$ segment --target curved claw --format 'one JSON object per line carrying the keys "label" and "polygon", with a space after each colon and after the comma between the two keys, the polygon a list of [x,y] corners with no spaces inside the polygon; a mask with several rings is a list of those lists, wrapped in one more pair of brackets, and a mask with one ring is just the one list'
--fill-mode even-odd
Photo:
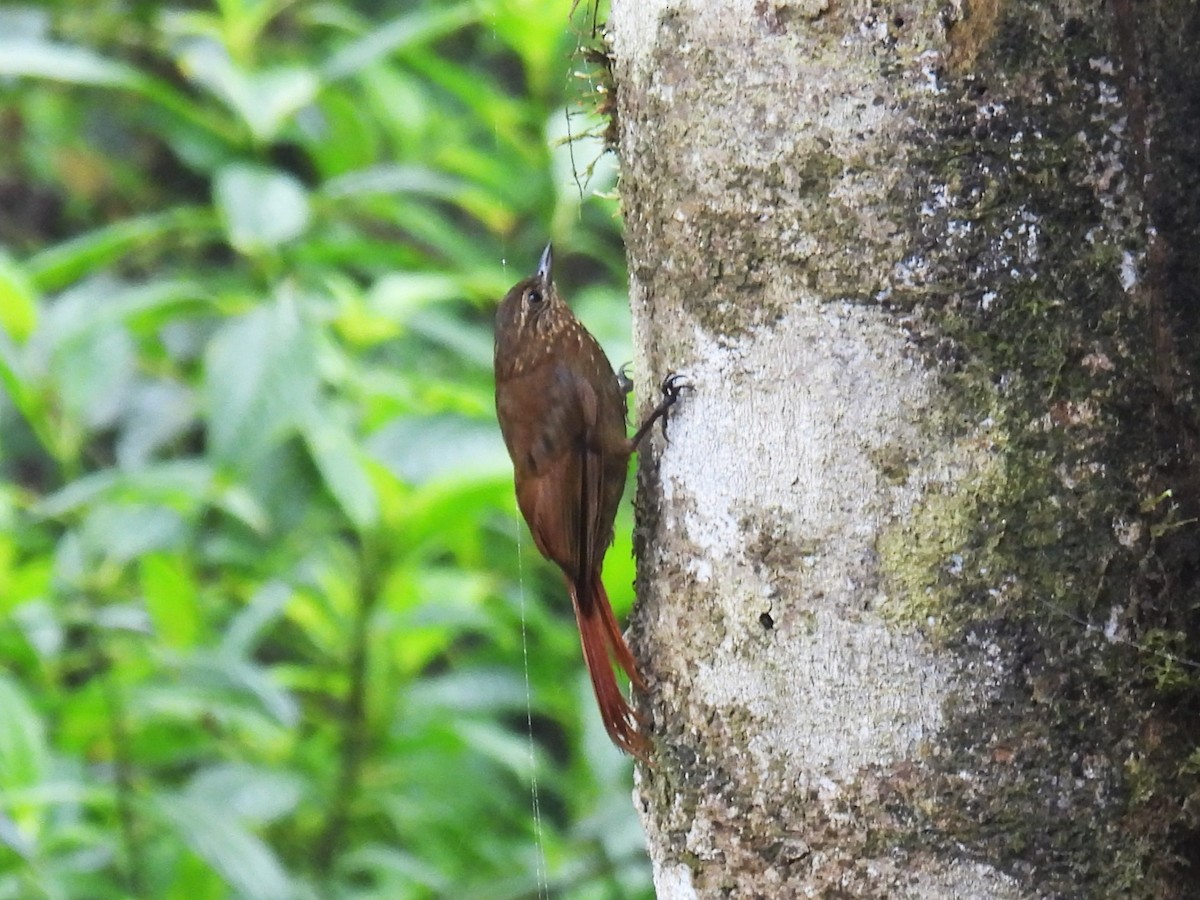
{"label": "curved claw", "polygon": [[684,390],[692,389],[692,385],[687,382],[684,376],[677,373],[669,373],[659,387],[664,397],[655,409],[638,430],[631,441],[631,447],[636,448],[641,440],[650,429],[655,421],[661,419],[664,439],[667,439],[667,429],[668,413],[678,400]]}
{"label": "curved claw", "polygon": [[618,384],[623,394],[628,394],[632,392],[634,384],[629,374],[629,370],[632,366],[632,362],[626,362],[620,368],[617,373],[617,378]]}
{"label": "curved claw", "polygon": [[660,387],[664,398],[655,413],[661,416],[663,439],[669,443],[668,429],[669,413],[671,409],[679,399],[684,390],[692,389],[692,385],[686,381],[685,376],[675,373],[669,373],[664,379]]}
{"label": "curved claw", "polygon": [[678,373],[669,373],[664,379],[660,387],[662,394],[673,403],[678,399],[682,391],[692,389],[692,385],[686,381],[686,377]]}

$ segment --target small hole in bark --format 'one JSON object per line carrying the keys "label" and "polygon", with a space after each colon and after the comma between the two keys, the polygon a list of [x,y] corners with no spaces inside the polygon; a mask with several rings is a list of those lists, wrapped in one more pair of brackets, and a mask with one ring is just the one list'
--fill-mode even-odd
{"label": "small hole in bark", "polygon": [[765,630],[769,630],[773,629],[775,623],[772,617],[769,613],[765,612],[759,616],[760,623]]}

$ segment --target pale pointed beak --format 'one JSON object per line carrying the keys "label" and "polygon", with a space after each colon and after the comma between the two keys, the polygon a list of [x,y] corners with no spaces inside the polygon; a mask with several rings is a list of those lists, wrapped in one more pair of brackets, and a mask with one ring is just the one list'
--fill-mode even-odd
{"label": "pale pointed beak", "polygon": [[550,285],[552,278],[552,266],[553,260],[552,247],[552,243],[547,243],[539,261],[537,272],[537,277],[542,284],[547,287]]}

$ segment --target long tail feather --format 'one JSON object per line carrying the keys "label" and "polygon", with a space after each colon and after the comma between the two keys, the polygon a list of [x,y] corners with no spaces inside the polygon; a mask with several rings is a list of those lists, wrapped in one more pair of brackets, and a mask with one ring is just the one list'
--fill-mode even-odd
{"label": "long tail feather", "polygon": [[[580,634],[584,657],[605,729],[616,747],[646,762],[652,745],[642,730],[643,722],[626,700],[617,683],[609,656],[610,648],[624,669],[634,677],[637,671],[632,655],[619,632],[604,590],[597,573],[590,586],[589,596],[581,598],[575,584],[569,586]],[[641,677],[637,674],[636,683],[642,685]]]}
{"label": "long tail feather", "polygon": [[592,583],[592,594],[595,603],[603,618],[609,648],[635,688],[643,694],[647,692],[647,688],[615,617],[600,576],[599,572],[594,572]]}

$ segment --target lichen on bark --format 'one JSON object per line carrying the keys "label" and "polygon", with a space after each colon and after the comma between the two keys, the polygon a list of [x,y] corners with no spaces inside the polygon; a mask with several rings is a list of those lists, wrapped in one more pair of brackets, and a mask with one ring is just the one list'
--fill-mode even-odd
{"label": "lichen on bark", "polygon": [[[949,58],[961,65],[942,82],[945,94],[913,139],[929,148],[901,190],[908,197],[914,241],[907,268],[921,274],[889,293],[888,302],[914,313],[915,328],[970,416],[953,429],[962,440],[987,442],[994,467],[959,485],[953,499],[930,495],[911,521],[923,526],[924,577],[900,554],[891,553],[889,569],[951,644],[992,682],[989,701],[950,720],[936,789],[951,800],[935,820],[945,835],[1019,871],[1036,872],[1040,890],[1082,896],[1190,896],[1183,848],[1197,845],[1197,782],[1191,764],[1198,732],[1177,717],[1200,698],[1195,663],[1200,637],[1188,611],[1195,603],[1193,567],[1180,556],[1177,531],[1197,499],[1176,465],[1163,466],[1165,447],[1181,443],[1178,401],[1161,393],[1152,303],[1179,303],[1187,285],[1166,283],[1147,247],[1163,226],[1144,176],[1145,110],[1134,109],[1121,70],[1142,62],[1122,56],[1119,30],[1132,24],[1086,4],[967,4],[985,19],[986,38],[972,28],[961,53],[951,24]],[[1195,211],[1169,239],[1195,241]],[[967,510],[979,517],[968,535],[962,529]],[[941,559],[929,549],[958,546]],[[1163,38],[1146,28],[1146,44]]]}
{"label": "lichen on bark", "polygon": [[[1185,551],[1196,495],[1182,447],[1193,424],[1182,412],[1195,343],[1176,339],[1164,374],[1162,320],[1195,265],[1177,250],[1200,232],[1194,208],[1153,198],[1139,149],[1158,122],[1130,65],[1195,67],[1157,30],[1130,53],[1107,10],[1076,2],[823,3],[646,1],[615,6],[625,205],[637,342],[644,372],[683,365],[697,382],[658,464],[641,465],[637,639],[654,678],[660,765],[643,773],[641,792],[659,879],[683,895],[751,895],[754,885],[881,896],[1186,896],[1185,864],[1197,843],[1196,732],[1184,715],[1197,701],[1194,576]],[[1185,173],[1186,142],[1163,139],[1155,173]],[[1198,314],[1181,306],[1168,321],[1189,338]],[[1155,261],[1164,240],[1177,255]]]}

